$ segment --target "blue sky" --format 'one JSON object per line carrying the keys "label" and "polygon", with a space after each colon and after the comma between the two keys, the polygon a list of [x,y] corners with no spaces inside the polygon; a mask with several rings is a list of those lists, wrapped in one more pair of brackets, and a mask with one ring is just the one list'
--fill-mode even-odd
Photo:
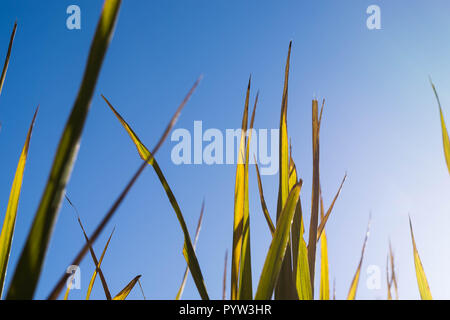
{"label": "blue sky", "polygon": [[[289,41],[293,40],[288,113],[288,128],[293,146],[293,156],[304,183],[301,195],[303,208],[310,208],[312,162],[311,145],[311,98],[327,99],[321,132],[321,179],[326,207],[330,203],[345,172],[348,178],[327,226],[331,280],[336,279],[337,298],[345,298],[358,262],[369,212],[373,220],[357,297],[371,299],[385,298],[385,263],[390,238],[395,252],[400,298],[419,298],[414,270],[407,214],[412,218],[419,250],[434,298],[449,298],[450,237],[447,231],[450,224],[450,181],[443,156],[437,105],[427,78],[430,74],[438,89],[445,112],[450,104],[450,56],[448,2],[435,0],[426,2],[394,1],[201,1],[124,1],[114,37],[104,63],[83,135],[80,152],[67,191],[78,210],[88,232],[93,230],[141,162],[134,146],[99,95],[104,93],[149,148],[155,144],[172,114],[196,78],[202,73],[205,77],[175,127],[193,130],[194,120],[203,120],[203,128],[236,128],[240,125],[247,81],[251,73],[253,81],[252,97],[260,89],[260,100],[255,123],[256,128],[277,128],[279,119],[285,59]],[[102,1],[68,1],[38,2],[21,0],[0,2],[0,59],[4,57],[13,23],[17,19],[19,24],[9,70],[0,100],[1,150],[0,218],[3,218],[16,165],[35,106],[41,105],[32,139],[22,192],[8,275],[10,279],[44,188],[57,144],[78,90]],[[117,294],[136,274],[142,274],[142,284],[149,299],[170,299],[175,297],[185,268],[182,252],[183,237],[175,215],[155,174],[147,168],[95,246],[99,255],[112,228],[116,229],[102,268],[112,292]],[[194,233],[202,199],[206,199],[205,219],[197,248],[198,256],[211,298],[221,298],[224,251],[231,248],[235,166],[173,165],[169,155],[175,143],[167,141],[158,153],[157,158],[179,202],[190,229]],[[60,212],[35,298],[45,298],[84,242],[72,209],[65,202]],[[253,276],[256,287],[270,240],[270,234],[261,211],[254,167],[249,170]],[[263,182],[269,212],[275,215],[278,180],[276,176],[265,176]],[[88,256],[81,265],[82,290],[72,290],[70,298],[83,298],[93,271],[93,262]],[[65,9],[73,3],[81,7],[81,30],[67,30]],[[382,30],[368,30],[366,8],[374,3],[380,6]],[[366,270],[369,265],[379,266],[381,272],[381,290],[368,290]],[[183,298],[198,298],[193,281],[189,278]],[[99,280],[93,291],[93,298],[104,298]],[[129,298],[141,298],[140,290],[134,290]]]}

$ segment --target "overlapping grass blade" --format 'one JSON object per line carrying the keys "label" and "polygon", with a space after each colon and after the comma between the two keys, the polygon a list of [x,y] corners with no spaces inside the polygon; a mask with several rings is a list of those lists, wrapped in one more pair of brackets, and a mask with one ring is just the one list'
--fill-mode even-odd
{"label": "overlapping grass blade", "polygon": [[238,155],[238,161],[236,169],[235,189],[234,198],[234,212],[232,253],[231,272],[231,300],[235,300],[239,299],[239,278],[243,240],[244,218],[245,188],[245,148],[246,134],[248,123],[248,111],[251,81],[250,77],[246,93],[244,110],[241,128],[241,134]]}
{"label": "overlapping grass blade", "polygon": [[303,219],[301,219],[299,244],[298,249],[298,255],[296,277],[296,287],[298,294],[300,300],[313,300],[313,296],[310,277],[308,257],[308,251],[304,237],[303,239],[304,229]]}
{"label": "overlapping grass blade", "polygon": [[426,276],[423,267],[419,254],[417,249],[415,240],[412,226],[411,219],[409,219],[410,229],[413,248],[414,263],[415,267],[417,281],[420,295],[422,300],[432,300],[432,296]]}
{"label": "overlapping grass blade", "polygon": [[[280,120],[279,149],[279,184],[277,210],[277,221],[278,221],[288,198],[289,190],[289,142],[287,126],[288,89],[290,62],[290,57],[292,45],[292,40],[289,45],[289,46],[285,69],[285,75],[281,109]],[[287,253],[284,257],[280,273],[275,290],[275,299],[298,299],[295,288],[293,277],[292,258],[290,241],[289,239],[287,247]]]}
{"label": "overlapping grass blade", "polygon": [[437,100],[439,109],[441,125],[442,133],[443,146],[447,167],[450,174],[450,142],[449,137],[444,118],[442,108],[440,102],[439,95],[438,97],[437,91],[430,78],[430,82]]}
{"label": "overlapping grass blade", "polygon": [[88,237],[82,224],[81,221],[80,217],[78,217],[78,222],[81,228],[87,244],[88,244],[92,259],[94,263],[95,268],[99,275],[104,289],[107,300],[111,300],[112,298],[101,268],[98,260],[92,247],[92,244]]}
{"label": "overlapping grass blade", "polygon": [[347,300],[354,300],[356,296],[361,270],[365,250],[369,235],[370,231],[370,226],[371,220],[369,217],[369,222],[367,228],[361,254],[360,260],[356,271],[354,276],[348,293]]}
{"label": "overlapping grass blade", "polygon": [[104,256],[108,247],[113,234],[115,230],[115,228],[114,228],[111,233],[104,248],[102,253],[98,262],[98,265],[93,274],[90,281],[87,292],[86,299],[87,301],[88,299],[89,301],[92,290],[94,284],[96,279],[97,273],[97,268],[100,269]]}
{"label": "overlapping grass blade", "polygon": [[265,261],[261,274],[256,294],[254,299],[261,300],[267,300],[271,299],[278,278],[280,273],[282,262],[286,253],[290,234],[290,230],[301,188],[302,182],[300,181],[290,192],[277,224],[276,230],[274,235],[268,252]]}
{"label": "overlapping grass blade", "polygon": [[7,71],[9,64],[11,53],[12,48],[16,32],[17,26],[17,22],[15,22],[14,25],[13,30],[11,34],[9,44],[7,53],[2,71],[0,78],[0,96],[2,91],[2,90],[6,76]]}
{"label": "overlapping grass blade", "polygon": [[[152,166],[160,181],[176,214],[184,235],[184,239],[185,241],[183,249],[183,253],[190,269],[199,292],[202,299],[209,299],[200,268],[190,237],[189,232],[180,208],[173,193],[152,153],[148,150],[131,128],[115,109],[107,99],[103,96],[103,98],[124,127],[136,146],[139,154],[142,159],[148,159],[147,163]],[[197,81],[190,93],[191,94],[193,89],[197,86],[198,82]]]}
{"label": "overlapping grass blade", "polygon": [[[298,257],[300,241],[300,237],[302,237],[301,230],[302,209],[301,206],[301,198],[299,195],[299,198],[294,216],[293,222],[291,228],[291,238],[292,254],[293,274],[293,278],[295,282],[297,278],[298,266]],[[294,162],[291,155],[290,160],[289,166],[290,170],[289,183],[289,189],[291,190],[294,185],[298,182],[297,170]]]}
{"label": "overlapping grass blade", "polygon": [[142,275],[138,275],[121,291],[112,299],[115,300],[125,300],[131,291],[139,280],[141,276]]}
{"label": "overlapping grass blade", "polygon": [[36,288],[52,233],[53,227],[56,222],[64,191],[69,179],[77,154],[85,121],[88,113],[98,76],[111,38],[121,2],[120,0],[105,0],[102,12],[91,47],[82,83],[76,100],[58,146],[50,174],[38,209],[17,266],[7,295],[7,299],[32,299]]}
{"label": "overlapping grass blade", "polygon": [[[90,237],[91,242],[94,243],[114,214],[134,184],[147,166],[148,162],[153,162],[153,157],[165,141],[176,122],[182,110],[192,95],[201,80],[201,76],[194,84],[174,114],[158,142],[149,155],[142,163],[132,177],[103,218],[93,233]],[[64,273],[59,280],[47,298],[53,300],[57,298],[61,292],[68,277],[68,273]],[[72,262],[72,265],[79,265],[89,249],[86,243],[81,249]]]}
{"label": "overlapping grass blade", "polygon": [[[320,300],[329,300],[330,296],[329,279],[329,275],[328,252],[328,248],[326,234],[325,229],[320,237],[321,244],[320,242],[321,250],[321,267],[320,290]],[[324,212],[324,208],[322,191],[320,187],[320,209],[321,221],[323,221],[325,216]]]}
{"label": "overlapping grass blade", "polygon": [[[195,250],[201,228],[202,222],[203,221],[204,207],[205,204],[203,200],[202,204],[199,218],[195,235],[194,242],[193,246]],[[188,275],[189,271],[189,267],[187,265],[183,276],[183,278],[182,283],[176,296],[175,300],[180,300],[182,296],[184,290]]]}
{"label": "overlapping grass blade", "polygon": [[18,206],[25,167],[33,128],[39,107],[38,107],[35,112],[26,137],[25,143],[22,150],[17,167],[11,190],[4,220],[0,236],[0,299],[2,295],[10,254],[11,247],[13,239]]}
{"label": "overlapping grass blade", "polygon": [[269,213],[267,207],[264,196],[261,178],[258,165],[255,158],[255,165],[257,176],[260,199],[262,210],[272,236],[274,236],[273,235],[275,231],[275,227],[273,223]]}

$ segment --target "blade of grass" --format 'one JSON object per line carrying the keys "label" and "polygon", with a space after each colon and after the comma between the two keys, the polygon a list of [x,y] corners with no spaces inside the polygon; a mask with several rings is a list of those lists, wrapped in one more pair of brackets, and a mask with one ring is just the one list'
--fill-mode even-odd
{"label": "blade of grass", "polygon": [[138,283],[142,294],[143,295],[143,299],[146,300],[146,296],[145,296],[143,288],[141,284],[140,279],[138,279]]}
{"label": "blade of grass", "polygon": [[442,108],[440,102],[439,95],[438,97],[437,91],[433,83],[430,78],[430,82],[437,100],[439,109],[441,125],[442,132],[442,136],[444,152],[446,163],[450,174],[450,142],[449,137],[444,118]]}
{"label": "blade of grass", "polygon": [[225,255],[224,269],[223,282],[222,299],[222,300],[226,300],[226,288],[227,276],[227,272],[228,254],[228,250],[226,250]]}
{"label": "blade of grass", "polygon": [[121,291],[112,299],[115,300],[125,300],[131,291],[139,280],[141,276],[142,275],[138,275]]}
{"label": "blade of grass", "polygon": [[297,274],[296,272],[296,286],[298,294],[300,300],[313,300],[312,290],[310,277],[308,257],[308,251],[304,237],[303,239],[304,229],[303,218],[300,221],[300,237],[298,249]]}
{"label": "blade of grass", "polygon": [[397,279],[395,269],[394,257],[392,249],[391,242],[389,242],[389,252],[391,268],[392,275],[392,279],[391,281],[393,282],[395,295],[395,299],[398,300],[398,290]]}
{"label": "blade of grass", "polygon": [[113,31],[121,2],[120,0],[105,0],[102,12],[91,47],[85,72],[79,92],[57,149],[49,178],[25,245],[20,256],[7,296],[8,299],[32,299],[37,285],[48,247],[64,193],[65,188],[68,182],[77,154],[85,121],[88,113],[97,80]]}
{"label": "blade of grass", "polygon": [[414,261],[415,268],[417,281],[420,295],[422,300],[432,300],[432,296],[425,273],[423,267],[419,254],[417,249],[415,240],[412,226],[411,219],[409,219],[410,228],[413,247],[413,251]]}
{"label": "blade of grass", "polygon": [[[292,44],[292,40],[289,44],[289,46],[285,69],[285,75],[281,109],[280,122],[279,151],[279,184],[277,210],[277,222],[279,218],[288,198],[289,190],[289,143],[287,125],[288,90],[288,86],[290,63],[290,59]],[[292,255],[290,241],[289,240],[280,273],[275,290],[275,298],[284,300],[291,299],[296,299],[296,291],[294,285],[292,270]]]}
{"label": "blade of grass", "polygon": [[279,276],[283,259],[285,255],[289,239],[289,233],[294,215],[297,202],[299,197],[302,181],[300,181],[291,191],[278,221],[277,227],[264,263],[255,297],[256,300],[268,300],[272,297],[276,282]]}
{"label": "blade of grass", "polygon": [[273,223],[269,213],[267,207],[264,196],[262,184],[259,170],[258,165],[255,157],[255,164],[257,176],[259,192],[262,210],[267,223],[271,233],[273,237],[273,235],[275,231],[275,227]]}
{"label": "blade of grass", "polygon": [[386,265],[386,273],[387,291],[387,300],[392,300],[391,289],[392,281],[392,277],[390,281],[389,276],[389,256],[387,256]]}
{"label": "blade of grass", "polygon": [[[326,234],[325,229],[320,237],[321,244],[320,242],[321,250],[321,262],[320,295],[320,300],[330,300],[329,275],[328,250]],[[323,202],[322,191],[319,187],[320,199],[320,209],[321,221],[323,221],[325,216],[324,213],[324,207]]]}
{"label": "blade of grass", "polygon": [[311,211],[309,235],[308,250],[308,259],[309,263],[311,284],[313,296],[314,296],[314,283],[315,267],[316,249],[319,203],[319,164],[319,125],[318,106],[318,102],[315,98],[312,103],[312,134],[313,156],[313,177],[311,201]]}
{"label": "blade of grass", "polygon": [[354,300],[356,296],[361,270],[365,250],[369,235],[370,231],[370,228],[371,218],[369,218],[369,222],[367,228],[363,245],[360,259],[356,272],[354,276],[348,293],[347,300]]}
{"label": "blade of grass", "polygon": [[97,258],[92,247],[91,241],[89,239],[82,224],[80,217],[78,217],[78,222],[81,228],[87,244],[88,244],[92,259],[94,263],[95,268],[99,275],[104,289],[107,300],[111,300],[112,298],[101,268]]}
{"label": "blade of grass", "polygon": [[[136,181],[147,166],[147,163],[152,161],[153,157],[166,139],[176,122],[182,110],[192,95],[201,80],[201,76],[195,83],[182,102],[172,117],[163,134],[158,142],[148,157],[144,160],[115,201],[93,233],[90,238],[92,243],[94,243],[114,214]],[[68,277],[68,273],[63,273],[63,274],[47,298],[50,300],[58,299],[57,298],[61,292]],[[72,262],[72,265],[78,265],[82,260],[88,251],[88,247],[86,243],[82,248]]]}
{"label": "blade of grass", "polygon": [[4,220],[0,236],[0,299],[1,299],[3,291],[9,259],[11,247],[13,239],[18,206],[21,190],[23,180],[23,176],[27,159],[31,136],[37,114],[39,107],[38,107],[35,112],[27,134],[25,142],[19,160],[12,186]]}
{"label": "blade of grass", "polygon": [[[152,166],[160,181],[176,214],[184,235],[185,240],[183,252],[197,287],[202,299],[208,299],[207,291],[204,282],[203,277],[190,237],[185,221],[180,208],[174,195],[159,166],[152,154],[145,146],[131,128],[104,96],[102,96],[110,108],[119,120],[135,144],[139,154],[142,159],[150,159],[146,162]],[[193,88],[194,90],[198,83],[197,81]],[[192,93],[192,88],[190,93]]]}
{"label": "blade of grass", "polygon": [[14,25],[13,30],[11,34],[8,49],[7,54],[5,60],[4,65],[0,78],[0,96],[2,91],[2,90],[6,76],[7,71],[9,64],[11,52],[15,36],[17,27],[17,22],[15,22]]}
{"label": "blade of grass", "polygon": [[[294,216],[293,222],[291,228],[292,259],[293,269],[293,278],[296,282],[297,277],[298,267],[298,257],[300,241],[301,233],[301,222],[302,216],[301,199],[300,195],[299,198]],[[290,158],[290,165],[289,163],[290,171],[289,185],[290,191],[293,186],[297,183],[298,179],[296,167],[291,155]]]}
{"label": "blade of grass", "polygon": [[91,292],[98,272],[97,273],[97,268],[100,269],[104,256],[108,247],[113,234],[115,230],[115,228],[114,227],[104,248],[99,260],[98,263],[97,267],[94,272],[91,278],[88,288],[86,297],[86,301],[90,299]]}
{"label": "blade of grass", "polygon": [[[195,251],[201,227],[203,218],[204,211],[204,207],[205,203],[203,199],[199,218],[195,235],[193,247]],[[180,300],[182,296],[184,290],[188,275],[189,271],[189,267],[187,265],[183,276],[183,278],[182,283],[176,296],[175,300]]]}

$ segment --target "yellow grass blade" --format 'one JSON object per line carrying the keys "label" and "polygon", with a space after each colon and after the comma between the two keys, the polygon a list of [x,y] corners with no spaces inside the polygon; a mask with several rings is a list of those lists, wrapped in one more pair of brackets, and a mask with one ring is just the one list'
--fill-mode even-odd
{"label": "yellow grass blade", "polygon": [[310,277],[308,257],[308,251],[304,237],[303,239],[304,229],[303,219],[301,219],[300,232],[300,239],[298,249],[297,273],[296,274],[296,286],[298,294],[300,300],[313,300],[313,296]]}
{"label": "yellow grass blade", "polygon": [[323,218],[318,228],[317,237],[317,241],[319,241],[321,234],[324,229],[330,215],[334,207],[335,203],[339,196],[344,183],[346,179],[347,175],[345,174],[340,186],[331,204]]}
{"label": "yellow grass blade", "polygon": [[416,274],[417,281],[420,295],[422,300],[432,300],[432,296],[428,283],[422,264],[416,245],[412,226],[411,219],[409,219],[410,228],[413,247],[414,262]]}
{"label": "yellow grass blade", "polygon": [[[205,201],[204,203],[204,199],[201,207],[200,216],[198,221],[193,247],[195,251],[198,240],[199,234],[200,232],[203,219],[204,209]],[[188,275],[189,271],[189,267],[187,265],[183,276],[183,278],[182,283],[176,296],[175,300],[180,300],[182,296],[184,290]]]}
{"label": "yellow grass blade", "polygon": [[[278,220],[285,205],[289,194],[289,142],[287,126],[288,91],[288,86],[290,63],[290,59],[292,44],[292,40],[289,44],[289,46],[285,69],[285,75],[281,109],[280,120],[279,153],[279,184],[277,210],[277,220]],[[290,241],[289,239],[287,247],[287,253],[284,257],[280,273],[275,291],[275,298],[284,300],[289,299],[297,299],[292,270],[292,255]]]}
{"label": "yellow grass blade", "polygon": [[356,272],[353,279],[348,293],[347,300],[354,300],[356,296],[361,270],[366,245],[368,240],[370,229],[370,217],[363,245],[360,259]]}
{"label": "yellow grass blade", "polygon": [[275,231],[275,227],[273,223],[269,213],[267,207],[264,196],[262,184],[258,165],[256,162],[256,158],[255,160],[255,164],[257,176],[259,192],[260,196],[260,200],[263,213],[271,233],[273,237],[273,235]]}
{"label": "yellow grass blade", "polygon": [[289,241],[290,229],[294,215],[300,192],[302,182],[300,181],[291,191],[278,221],[277,227],[264,263],[255,297],[256,300],[267,300],[271,299],[275,286],[275,285],[280,273],[282,262],[287,251],[288,241]]}
{"label": "yellow grass blade", "polygon": [[17,22],[15,22],[14,25],[13,30],[11,35],[7,53],[2,71],[0,78],[0,96],[2,91],[2,90],[6,76],[6,74],[8,67],[11,53],[12,47],[14,40],[16,32],[17,26]]}
{"label": "yellow grass blade", "polygon": [[450,142],[443,114],[442,108],[440,102],[440,100],[435,87],[433,83],[432,83],[430,78],[430,82],[437,100],[439,109],[440,117],[442,132],[442,136],[444,152],[446,163],[450,174]]}
{"label": "yellow grass blade", "polygon": [[312,102],[312,134],[313,156],[313,175],[311,209],[309,236],[308,247],[308,258],[310,270],[310,274],[312,291],[314,297],[314,286],[315,264],[316,252],[317,230],[318,225],[319,203],[319,184],[320,186],[319,177],[319,125],[318,102],[315,98]]}
{"label": "yellow grass blade", "polygon": [[398,300],[398,290],[397,279],[395,269],[394,257],[391,244],[389,241],[389,251],[391,270],[392,275],[391,277],[391,281],[393,284],[394,285],[395,299]]}
{"label": "yellow grass blade", "polygon": [[[329,275],[328,254],[328,250],[326,234],[325,229],[320,237],[321,245],[321,267],[320,290],[320,300],[330,300]],[[324,218],[324,207],[323,202],[322,191],[320,188],[320,208],[321,222]]]}
{"label": "yellow grass blade", "polygon": [[[82,83],[76,100],[58,146],[50,174],[30,231],[20,257],[8,292],[7,299],[32,299],[34,295],[54,226],[56,222],[64,191],[69,180],[79,147],[84,124],[90,108],[91,99],[94,92],[97,79],[111,38],[121,2],[120,0],[105,0],[102,12],[91,47]],[[65,285],[62,281],[61,288]]]}
{"label": "yellow grass blade", "polygon": [[113,234],[115,230],[115,228],[114,228],[111,233],[105,246],[102,253],[100,258],[98,262],[98,265],[93,274],[90,281],[87,292],[86,299],[87,300],[89,300],[93,286],[94,285],[97,274],[97,268],[100,269],[104,256],[108,247]]}
{"label": "yellow grass blade", "polygon": [[[299,195],[299,198],[294,216],[293,222],[291,228],[292,261],[293,267],[293,272],[292,276],[295,282],[297,278],[298,261],[298,257],[300,241],[300,237],[302,237],[301,230],[302,211],[301,204],[301,198]],[[290,155],[290,161],[289,166],[290,170],[289,183],[289,189],[291,190],[293,186],[297,183],[298,179],[295,163]]]}
{"label": "yellow grass blade", "polygon": [[[183,253],[190,269],[198,290],[202,299],[209,299],[206,289],[201,271],[190,237],[189,232],[180,208],[172,191],[152,153],[148,150],[131,128],[104,96],[102,96],[110,108],[119,120],[129,135],[136,146],[139,154],[143,160],[148,159],[147,163],[152,166],[160,181],[176,214],[184,235],[185,244],[184,244]],[[198,82],[194,85],[195,87]]]}
{"label": "yellow grass blade", "polygon": [[387,257],[386,264],[386,273],[387,291],[387,300],[392,300],[391,288],[392,282],[389,278],[389,257]]}
{"label": "yellow grass blade", "polygon": [[19,160],[12,186],[7,208],[1,232],[0,237],[0,298],[1,298],[3,290],[10,253],[12,243],[13,239],[18,206],[25,167],[32,133],[39,106],[36,110],[27,134],[25,142]]}
{"label": "yellow grass blade", "polygon": [[115,300],[125,300],[131,291],[139,280],[141,276],[142,275],[138,275],[121,291],[112,299]]}
{"label": "yellow grass blade", "polygon": [[251,81],[250,77],[246,93],[245,104],[242,122],[238,157],[238,161],[236,169],[235,189],[234,198],[234,212],[233,235],[232,252],[231,275],[231,300],[235,300],[239,299],[239,277],[242,251],[244,220],[245,187],[245,140],[248,122],[248,109]]}
{"label": "yellow grass blade", "polygon": [[89,245],[89,248],[94,265],[101,279],[102,284],[104,289],[107,300],[111,300],[112,298],[108,287],[101,268],[97,258],[92,247],[91,242],[88,237],[82,224],[81,221],[80,217],[78,217],[78,221],[81,228],[87,244]]}
{"label": "yellow grass blade", "polygon": [[[132,177],[103,218],[90,237],[91,242],[94,243],[113,216],[139,177],[147,166],[148,162],[152,161],[154,156],[167,138],[175,124],[181,112],[187,103],[197,87],[201,79],[201,76],[194,84],[179,106],[170,120],[157,144],[149,155],[149,157],[144,160]],[[69,275],[67,273],[63,273],[59,280],[47,298],[50,300],[55,300],[60,294]],[[87,244],[85,244],[73,260],[71,264],[74,265],[79,265],[89,249]]]}

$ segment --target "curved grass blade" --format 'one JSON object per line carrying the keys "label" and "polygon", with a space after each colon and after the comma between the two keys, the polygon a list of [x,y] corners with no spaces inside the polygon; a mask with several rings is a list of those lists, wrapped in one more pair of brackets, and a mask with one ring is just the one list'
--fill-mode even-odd
{"label": "curved grass blade", "polygon": [[[320,237],[321,255],[321,267],[320,290],[320,300],[330,300],[329,275],[328,252],[327,240],[325,230],[323,233]],[[324,213],[324,207],[323,202],[322,191],[320,187],[320,209],[321,221],[323,221],[325,216]]]}
{"label": "curved grass blade", "polygon": [[323,219],[321,219],[321,222],[318,228],[317,235],[317,241],[319,241],[321,235],[324,229],[330,215],[334,207],[335,203],[339,196],[342,188],[347,176],[347,174],[345,174],[340,186],[332,202]]}
{"label": "curved grass blade", "polygon": [[251,77],[250,77],[246,93],[245,104],[242,122],[238,158],[236,170],[234,202],[234,214],[232,251],[231,274],[231,300],[235,300],[239,299],[239,277],[242,251],[244,220],[245,185],[245,142],[248,123],[248,111],[251,82]]}
{"label": "curved grass blade", "polygon": [[81,228],[87,244],[89,245],[89,248],[94,265],[101,279],[102,284],[104,289],[107,300],[111,300],[112,298],[108,287],[102,271],[100,267],[100,265],[92,247],[91,241],[89,239],[81,222],[80,216],[79,218],[78,216],[78,221]]}
{"label": "curved grass blade", "polygon": [[442,108],[440,102],[440,100],[435,87],[430,78],[430,82],[437,100],[439,109],[441,125],[442,132],[442,136],[444,152],[446,163],[450,174],[450,142],[449,137],[444,118]]}
{"label": "curved grass blade", "polygon": [[11,35],[7,53],[2,71],[0,78],[0,96],[2,91],[2,90],[6,76],[6,74],[8,67],[11,53],[12,47],[14,40],[16,32],[17,26],[17,22],[15,22],[14,25],[13,30]]}
{"label": "curved grass blade", "polygon": [[286,253],[290,234],[290,230],[300,192],[302,181],[300,181],[291,191],[278,221],[277,227],[267,255],[260,278],[255,298],[257,300],[267,300],[271,299],[276,283],[280,273],[282,262]]}
{"label": "curved grass blade", "polygon": [[275,232],[275,227],[273,223],[269,213],[267,207],[264,196],[263,190],[260,173],[259,170],[258,165],[255,158],[255,164],[257,176],[259,192],[262,210],[269,228],[272,235],[272,237]]}
{"label": "curved grass blade", "polygon": [[7,208],[0,236],[0,299],[2,295],[10,253],[11,247],[13,239],[18,206],[25,167],[33,128],[39,107],[38,107],[35,112],[26,137],[25,143],[22,150],[17,167],[11,190]]}
{"label": "curved grass blade", "polygon": [[112,299],[115,300],[125,300],[131,291],[139,280],[141,276],[142,275],[138,275],[121,291]]}
{"label": "curved grass blade", "polygon": [[89,110],[96,83],[113,31],[121,2],[120,0],[105,0],[102,12],[91,47],[82,83],[76,100],[65,128],[56,152],[49,178],[25,245],[23,249],[10,286],[7,297],[9,299],[32,299],[37,285],[47,250],[60,207],[65,188],[68,182],[77,154],[85,121]]}
{"label": "curved grass blade", "polygon": [[[200,215],[198,222],[193,246],[195,251],[201,227],[203,218],[204,208],[204,201],[203,199]],[[176,296],[175,300],[180,300],[182,296],[185,286],[187,279],[187,278],[189,271],[189,267],[187,266],[185,270],[183,278],[182,283]]]}
{"label": "curved grass blade", "polygon": [[[142,159],[148,159],[147,163],[152,166],[160,181],[176,214],[184,235],[185,240],[183,252],[199,292],[202,299],[209,299],[204,282],[203,277],[192,243],[190,239],[189,232],[180,208],[173,193],[152,153],[150,152],[140,140],[131,128],[109,102],[104,96],[102,96],[108,105],[124,127],[136,146],[139,154]],[[197,86],[198,82],[197,81],[193,88]]]}
{"label": "curved grass blade", "polygon": [[359,263],[355,274],[353,279],[348,293],[347,300],[354,300],[356,296],[360,275],[365,249],[368,239],[370,231],[370,224],[371,220],[369,217],[369,222],[368,224],[366,233]]}
{"label": "curved grass blade", "polygon": [[93,286],[94,285],[97,274],[97,269],[100,269],[104,256],[108,247],[113,234],[115,230],[115,228],[114,227],[104,248],[99,260],[98,263],[97,267],[94,272],[91,278],[88,288],[86,298],[86,300],[89,300]]}
{"label": "curved grass blade", "polygon": [[409,219],[410,228],[413,247],[414,262],[416,274],[417,281],[420,295],[422,300],[432,300],[432,296],[426,276],[423,267],[419,254],[417,249],[415,240],[412,226],[411,219]]}
{"label": "curved grass blade", "polygon": [[[136,181],[147,166],[147,163],[152,161],[153,157],[166,139],[176,122],[182,110],[192,95],[201,80],[201,76],[195,83],[175,112],[160,139],[148,157],[144,160],[115,201],[93,233],[90,238],[91,242],[94,243],[114,214]],[[47,298],[50,300],[55,300],[60,294],[69,275],[65,272],[59,280]],[[79,265],[86,254],[88,250],[88,245],[85,244],[71,263],[73,265]]]}

